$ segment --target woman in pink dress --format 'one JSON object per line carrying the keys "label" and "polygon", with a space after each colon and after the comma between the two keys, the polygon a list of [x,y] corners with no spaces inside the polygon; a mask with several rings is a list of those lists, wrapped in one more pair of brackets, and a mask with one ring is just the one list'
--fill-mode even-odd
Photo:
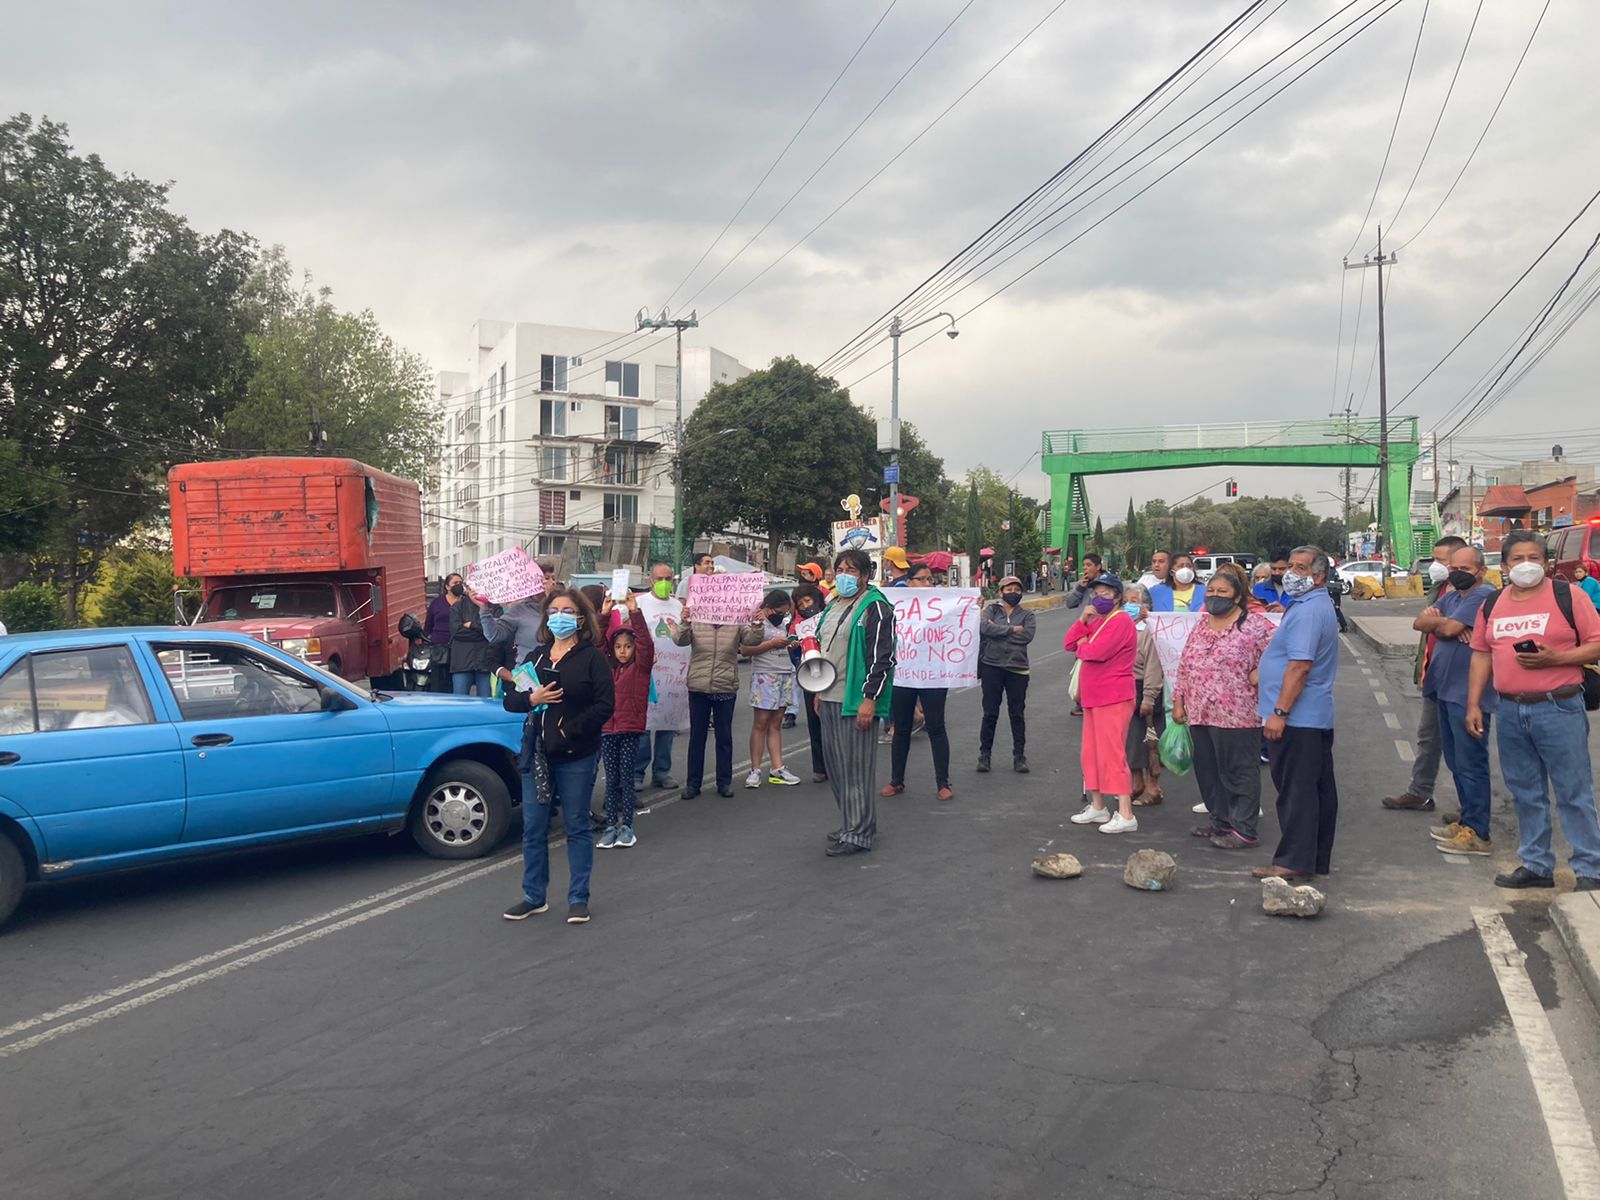
{"label": "woman in pink dress", "polygon": [[[1101,833],[1112,834],[1137,831],[1138,824],[1131,807],[1131,779],[1125,744],[1135,702],[1133,667],[1138,644],[1135,620],[1122,610],[1122,584],[1107,574],[1094,579],[1080,617],[1066,632],[1063,648],[1074,653],[1079,661],[1079,699],[1084,715],[1081,750],[1081,762],[1088,805],[1069,819],[1075,824],[1098,824]],[[1107,798],[1114,798],[1118,807],[1115,815],[1107,808]]]}
{"label": "woman in pink dress", "polygon": [[1246,849],[1258,845],[1257,822],[1260,810],[1260,758],[1261,723],[1257,713],[1257,666],[1276,628],[1268,618],[1245,608],[1246,593],[1233,573],[1218,572],[1207,589],[1204,614],[1195,621],[1183,648],[1173,689],[1172,720],[1188,724],[1193,746],[1194,773],[1210,820],[1191,832],[1222,849]]}

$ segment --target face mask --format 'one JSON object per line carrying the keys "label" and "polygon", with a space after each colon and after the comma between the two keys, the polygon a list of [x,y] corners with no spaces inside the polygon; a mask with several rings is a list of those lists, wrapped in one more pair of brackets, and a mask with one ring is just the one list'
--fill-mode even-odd
{"label": "face mask", "polygon": [[1477,578],[1474,573],[1464,570],[1451,570],[1448,575],[1449,581],[1454,588],[1461,591],[1469,590],[1477,583]]}
{"label": "face mask", "polygon": [[656,598],[664,600],[670,598],[672,591],[672,581],[665,579],[655,581],[652,585],[652,593]]}
{"label": "face mask", "polygon": [[1014,606],[1020,603],[1022,597],[1020,593],[1012,592],[1006,592],[1001,595],[1002,601],[1009,606]]}
{"label": "face mask", "polygon": [[1115,598],[1102,596],[1096,596],[1091,599],[1092,606],[1097,613],[1104,615],[1110,614],[1117,605]]}
{"label": "face mask", "polygon": [[1233,597],[1222,595],[1208,595],[1204,602],[1207,612],[1212,615],[1220,617],[1226,615],[1236,606],[1237,602]]}
{"label": "face mask", "polygon": [[1123,604],[1123,611],[1137,621],[1140,616],[1140,605],[1136,603]]}
{"label": "face mask", "polygon": [[856,594],[859,588],[860,582],[856,576],[848,574],[836,575],[835,584],[840,595],[847,598],[852,597]]}
{"label": "face mask", "polygon": [[1436,585],[1447,579],[1451,573],[1447,565],[1434,561],[1429,564],[1428,573],[1430,584]]}
{"label": "face mask", "polygon": [[1528,588],[1536,586],[1544,577],[1544,568],[1537,562],[1524,561],[1518,563],[1510,568],[1508,574],[1511,582],[1519,587]]}
{"label": "face mask", "polygon": [[1177,569],[1174,575],[1175,580],[1180,584],[1187,585],[1193,582],[1195,577],[1194,571],[1187,567]]}
{"label": "face mask", "polygon": [[1298,597],[1306,594],[1313,590],[1314,584],[1312,577],[1303,575],[1291,570],[1283,576],[1283,587],[1285,594],[1291,597]]}
{"label": "face mask", "polygon": [[1282,573],[1273,572],[1270,577],[1272,583],[1276,586],[1281,587],[1284,577]]}
{"label": "face mask", "polygon": [[462,584],[459,583],[451,585],[449,589],[450,594],[454,596],[459,597],[464,594],[464,588]]}
{"label": "face mask", "polygon": [[576,614],[564,612],[550,613],[547,619],[547,625],[554,637],[558,639],[570,637],[576,633],[579,626],[579,621]]}

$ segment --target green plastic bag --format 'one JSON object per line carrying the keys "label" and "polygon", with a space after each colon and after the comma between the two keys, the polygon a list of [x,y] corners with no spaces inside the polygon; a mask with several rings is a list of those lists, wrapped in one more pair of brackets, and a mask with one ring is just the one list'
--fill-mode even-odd
{"label": "green plastic bag", "polygon": [[1159,748],[1160,759],[1166,769],[1180,775],[1187,775],[1192,768],[1193,756],[1192,741],[1186,725],[1169,719],[1165,730],[1160,739]]}

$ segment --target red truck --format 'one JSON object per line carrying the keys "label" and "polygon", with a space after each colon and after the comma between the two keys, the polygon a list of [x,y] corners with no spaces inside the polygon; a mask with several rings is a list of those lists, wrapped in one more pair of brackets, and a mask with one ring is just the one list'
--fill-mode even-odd
{"label": "red truck", "polygon": [[202,579],[204,601],[197,622],[248,633],[351,680],[386,677],[400,670],[409,644],[395,629],[401,613],[426,610],[419,485],[348,459],[262,457],[239,460],[180,464],[169,471],[175,572]]}

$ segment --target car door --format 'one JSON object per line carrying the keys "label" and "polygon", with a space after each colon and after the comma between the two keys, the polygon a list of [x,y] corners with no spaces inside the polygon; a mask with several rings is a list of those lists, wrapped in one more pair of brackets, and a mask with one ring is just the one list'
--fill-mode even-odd
{"label": "car door", "polygon": [[0,677],[0,794],[33,817],[48,862],[59,863],[128,854],[174,844],[181,841],[186,809],[183,758],[176,728],[158,716],[127,642],[34,650],[11,663]]}
{"label": "car door", "polygon": [[[149,647],[181,718],[175,723],[185,762],[188,804],[183,840],[188,843],[300,833],[377,821],[390,806],[394,780],[392,740],[386,720],[375,704],[354,699],[267,651],[228,642],[156,641]],[[324,696],[340,697],[338,709],[325,709]]]}

